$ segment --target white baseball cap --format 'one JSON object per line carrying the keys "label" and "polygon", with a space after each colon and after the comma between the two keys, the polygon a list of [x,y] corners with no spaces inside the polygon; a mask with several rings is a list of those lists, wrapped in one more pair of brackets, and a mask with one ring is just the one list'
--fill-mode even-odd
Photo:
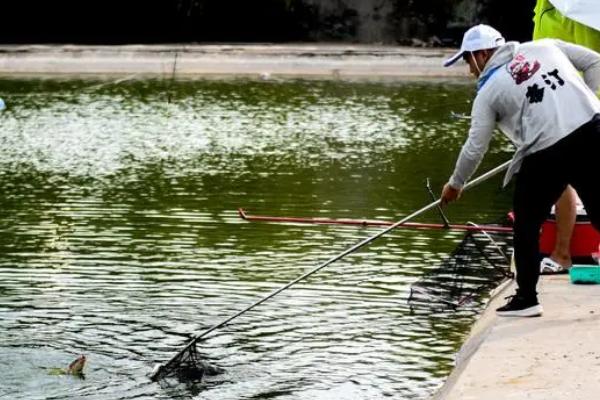
{"label": "white baseball cap", "polygon": [[480,50],[496,48],[504,44],[505,40],[501,34],[495,29],[487,25],[481,24],[472,27],[464,34],[460,50],[454,55],[448,59],[443,63],[444,67],[448,67],[455,63],[458,59],[462,57],[465,52],[472,52]]}

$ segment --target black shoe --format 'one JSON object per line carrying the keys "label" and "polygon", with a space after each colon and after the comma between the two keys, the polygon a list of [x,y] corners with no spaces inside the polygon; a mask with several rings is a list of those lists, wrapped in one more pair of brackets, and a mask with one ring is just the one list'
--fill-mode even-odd
{"label": "black shoe", "polygon": [[541,316],[543,312],[543,308],[539,303],[536,297],[529,298],[521,296],[518,293],[505,299],[510,299],[506,305],[497,309],[496,312],[498,316],[532,317]]}

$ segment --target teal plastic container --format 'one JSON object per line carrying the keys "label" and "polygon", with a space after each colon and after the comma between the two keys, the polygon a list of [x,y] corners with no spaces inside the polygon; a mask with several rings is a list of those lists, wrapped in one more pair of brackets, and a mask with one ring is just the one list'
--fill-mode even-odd
{"label": "teal plastic container", "polygon": [[600,284],[600,265],[574,265],[570,268],[569,273],[571,282],[575,284]]}

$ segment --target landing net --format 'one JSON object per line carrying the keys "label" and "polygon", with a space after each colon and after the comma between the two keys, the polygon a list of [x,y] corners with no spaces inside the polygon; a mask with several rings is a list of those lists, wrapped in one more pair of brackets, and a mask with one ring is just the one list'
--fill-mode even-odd
{"label": "landing net", "polygon": [[480,302],[488,295],[490,291],[506,280],[512,278],[513,274],[510,270],[512,251],[512,233],[494,233],[482,231],[469,231],[453,252],[436,267],[429,271],[420,279],[412,285],[408,299],[408,304],[413,308],[423,308],[449,310],[454,310],[471,306]]}
{"label": "landing net", "polygon": [[157,366],[153,374],[152,379],[156,381],[171,377],[177,378],[182,381],[197,380],[201,380],[206,373],[211,374],[211,368],[215,368],[202,361],[200,356],[197,351],[196,343],[192,343],[174,358],[164,365]]}

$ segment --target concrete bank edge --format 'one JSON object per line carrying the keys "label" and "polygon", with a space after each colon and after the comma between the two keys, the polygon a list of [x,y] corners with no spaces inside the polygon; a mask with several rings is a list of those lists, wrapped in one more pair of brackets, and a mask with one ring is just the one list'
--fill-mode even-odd
{"label": "concrete bank edge", "polygon": [[266,78],[275,77],[360,78],[375,78],[400,79],[420,77],[435,77],[464,78],[468,76],[467,69],[459,66],[448,68],[442,67],[442,61],[454,53],[455,49],[433,48],[410,48],[393,46],[324,45],[143,45],[97,46],[57,45],[0,46],[0,75],[129,75],[169,77],[173,75],[180,76],[237,76]]}
{"label": "concrete bank edge", "polygon": [[468,364],[471,358],[477,351],[488,335],[493,327],[497,317],[494,310],[505,302],[502,295],[515,287],[515,282],[513,278],[500,284],[497,288],[493,290],[484,311],[473,326],[465,342],[464,342],[456,356],[454,369],[443,384],[430,399],[433,400],[443,400],[448,396]]}

